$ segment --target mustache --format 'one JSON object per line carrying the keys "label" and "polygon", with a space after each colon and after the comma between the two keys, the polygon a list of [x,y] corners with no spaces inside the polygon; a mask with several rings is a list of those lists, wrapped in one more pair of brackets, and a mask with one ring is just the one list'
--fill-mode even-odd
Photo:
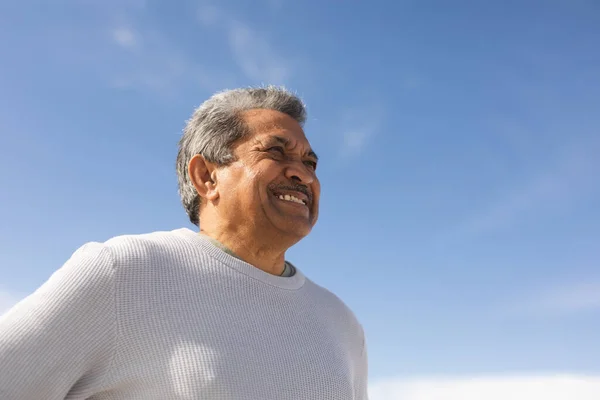
{"label": "mustache", "polygon": [[270,184],[269,187],[270,190],[275,192],[279,190],[282,191],[294,191],[302,193],[308,197],[310,203],[312,203],[313,197],[311,192],[309,188],[305,185],[296,183],[292,184],[285,185],[281,184]]}

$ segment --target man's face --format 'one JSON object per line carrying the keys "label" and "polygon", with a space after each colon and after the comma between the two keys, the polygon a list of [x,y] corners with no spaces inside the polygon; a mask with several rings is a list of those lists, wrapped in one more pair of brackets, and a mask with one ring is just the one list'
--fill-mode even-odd
{"label": "man's face", "polygon": [[298,240],[307,235],[317,221],[320,190],[320,184],[316,176],[317,157],[311,148],[300,125],[288,115],[277,111],[260,109],[244,112],[243,117],[249,129],[249,133],[232,147],[237,161],[218,170],[219,213],[228,220],[228,224],[235,224],[237,230],[264,231],[265,235],[273,234],[291,236]]}

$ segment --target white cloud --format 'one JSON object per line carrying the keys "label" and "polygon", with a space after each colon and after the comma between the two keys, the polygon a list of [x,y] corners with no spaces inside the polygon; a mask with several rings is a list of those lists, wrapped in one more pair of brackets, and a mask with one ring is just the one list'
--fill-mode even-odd
{"label": "white cloud", "polygon": [[192,73],[193,67],[187,57],[181,55],[176,46],[159,32],[153,29],[148,29],[142,25],[130,23],[133,18],[122,18],[129,22],[121,23],[111,30],[111,45],[128,50],[125,52],[113,53],[113,62],[111,63],[110,82],[113,87],[119,89],[133,89],[154,92],[167,97],[176,93],[178,89],[185,84]]}
{"label": "white cloud", "polygon": [[541,305],[549,309],[564,312],[583,311],[593,309],[600,309],[600,283],[586,283],[552,291],[542,297]]}
{"label": "white cloud", "polygon": [[283,84],[288,80],[292,73],[291,63],[277,52],[265,34],[261,33],[244,22],[234,18],[213,4],[202,4],[198,10],[198,20],[205,28],[223,31],[234,62],[246,78],[255,81],[272,84]]}
{"label": "white cloud", "polygon": [[[206,59],[198,59],[195,52],[190,53],[184,45],[172,39],[154,24],[149,24],[147,16],[147,5],[145,0],[125,0],[121,2],[114,0],[101,1],[95,0],[86,0],[86,4],[97,11],[100,27],[95,26],[90,29],[101,29],[103,42],[93,44],[86,40],[85,51],[91,52],[93,57],[88,56],[85,60],[92,59],[110,60],[110,62],[94,63],[93,68],[99,70],[113,88],[134,90],[153,93],[166,100],[179,96],[186,89],[194,90],[200,89],[211,92],[231,86],[234,81],[234,73],[229,69],[219,69],[208,64]],[[206,24],[219,21],[220,16],[218,8],[205,6],[205,12],[200,14],[199,19],[202,15]]]}
{"label": "white cloud", "polygon": [[360,152],[366,144],[367,140],[372,134],[372,129],[364,128],[362,129],[351,129],[347,130],[344,134],[343,141],[343,151],[348,155],[353,155]]}
{"label": "white cloud", "polygon": [[220,9],[213,5],[209,4],[204,4],[199,7],[197,15],[198,15],[198,19],[203,26],[208,27],[213,27],[221,20],[222,16]]}
{"label": "white cloud", "polygon": [[229,43],[234,59],[241,70],[248,78],[266,83],[275,84],[282,84],[288,79],[291,74],[291,69],[284,59],[277,54],[273,49],[269,41],[263,36],[253,29],[241,22],[232,20],[229,25],[228,34]]}
{"label": "white cloud", "polygon": [[178,57],[178,55],[165,50],[161,58],[160,53],[142,51],[133,56],[129,63],[124,63],[124,68],[112,82],[113,86],[117,88],[143,88],[164,95],[171,95],[188,77],[190,66],[186,60]]}
{"label": "white cloud", "polygon": [[195,62],[174,43],[158,31],[139,27],[132,28],[119,28],[113,32],[113,39],[118,46],[132,50],[120,54],[113,64],[114,70],[111,82],[112,86],[119,89],[133,89],[153,92],[166,99],[174,97],[185,87],[198,87],[211,92],[221,89],[231,83],[234,79],[225,71],[216,71]]}
{"label": "white cloud", "polygon": [[598,143],[586,143],[573,147],[560,158],[552,168],[519,186],[513,187],[497,200],[473,215],[457,228],[458,233],[476,234],[488,232],[512,226],[521,217],[532,211],[541,211],[553,208],[564,207],[591,188],[598,186],[597,171],[600,166],[598,162],[597,153],[599,149]]}
{"label": "white cloud", "polygon": [[342,115],[340,125],[342,132],[342,145],[340,149],[340,155],[345,158],[356,156],[365,149],[374,138],[380,128],[384,115],[383,108],[373,101],[370,105],[366,105],[348,110]]}
{"label": "white cloud", "polygon": [[538,291],[532,296],[524,298],[520,298],[517,302],[513,302],[508,311],[510,316],[525,316],[558,317],[600,310],[600,282],[590,282],[586,283],[576,284]]}
{"label": "white cloud", "polygon": [[132,48],[136,46],[138,42],[137,35],[132,29],[123,27],[113,29],[112,34],[113,38],[118,45],[125,48]]}
{"label": "white cloud", "polygon": [[593,400],[600,399],[600,376],[566,375],[496,376],[449,378],[401,379],[391,379],[377,382],[369,387],[369,400],[514,400]]}

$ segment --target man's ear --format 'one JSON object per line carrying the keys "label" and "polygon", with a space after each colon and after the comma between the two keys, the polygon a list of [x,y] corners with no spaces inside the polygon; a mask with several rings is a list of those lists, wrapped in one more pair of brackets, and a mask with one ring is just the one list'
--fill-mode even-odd
{"label": "man's ear", "polygon": [[201,155],[195,155],[190,161],[188,165],[188,172],[190,179],[199,195],[204,199],[210,201],[216,200],[219,196],[217,188],[217,183],[216,164],[209,162]]}

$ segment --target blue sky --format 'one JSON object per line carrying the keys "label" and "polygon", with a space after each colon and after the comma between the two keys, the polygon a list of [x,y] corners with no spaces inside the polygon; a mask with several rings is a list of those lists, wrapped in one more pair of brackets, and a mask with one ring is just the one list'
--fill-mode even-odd
{"label": "blue sky", "polygon": [[0,256],[0,308],[4,308],[36,289],[84,242],[105,240],[119,234],[190,227],[177,195],[174,162],[180,132],[194,108],[217,90],[247,85],[284,84],[302,96],[310,111],[305,131],[321,158],[319,170],[323,188],[320,220],[312,234],[289,252],[289,256],[307,275],[345,299],[363,322],[368,337],[373,400],[433,398],[440,387],[446,388],[440,399],[466,398],[479,390],[514,397],[533,385],[545,399],[579,390],[581,400],[600,396],[600,322],[600,51],[600,7],[596,1],[448,2],[439,1],[293,2],[288,0],[226,1],[61,0],[56,2],[11,0],[0,3]]}

